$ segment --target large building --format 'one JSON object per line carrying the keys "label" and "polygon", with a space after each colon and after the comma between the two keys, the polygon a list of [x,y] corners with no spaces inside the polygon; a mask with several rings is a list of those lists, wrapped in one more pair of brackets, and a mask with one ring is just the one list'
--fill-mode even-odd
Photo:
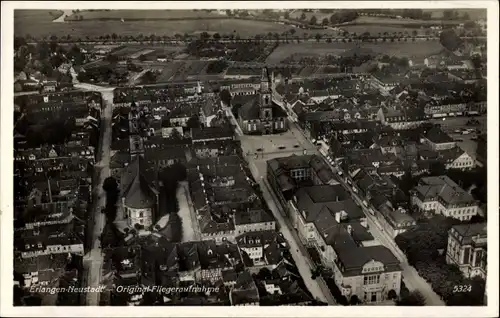
{"label": "large building", "polygon": [[479,276],[486,280],[487,246],[487,223],[475,223],[473,224],[466,224],[456,225],[451,228],[449,232],[446,258],[447,264],[456,264],[467,278],[477,276]]}
{"label": "large building", "polygon": [[239,124],[243,132],[247,134],[273,134],[283,132],[287,130],[287,114],[280,106],[273,102],[273,79],[270,79],[267,68],[263,68],[261,78],[260,89],[256,99],[254,99],[243,105],[238,112],[238,118]]}
{"label": "large building", "polygon": [[419,185],[413,189],[412,204],[417,206],[420,210],[455,218],[464,221],[469,220],[478,213],[478,203],[470,194],[462,189],[452,180],[447,176],[440,176],[438,177],[427,177],[420,180]]}
{"label": "large building", "polygon": [[159,208],[159,200],[158,181],[153,179],[156,173],[150,173],[145,167],[145,163],[143,157],[136,157],[126,168],[122,176],[120,184],[121,186],[121,205],[129,226],[133,226],[139,224],[147,227],[152,225],[156,220],[156,214]]}

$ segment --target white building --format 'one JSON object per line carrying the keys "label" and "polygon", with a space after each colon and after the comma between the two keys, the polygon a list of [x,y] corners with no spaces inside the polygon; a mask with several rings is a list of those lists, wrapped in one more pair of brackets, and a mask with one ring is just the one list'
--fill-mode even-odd
{"label": "white building", "polygon": [[427,177],[421,179],[418,186],[413,189],[412,200],[412,204],[417,206],[421,210],[443,215],[448,217],[452,217],[464,221],[469,220],[478,213],[478,203],[472,196],[461,188],[447,176],[440,176],[438,177]]}

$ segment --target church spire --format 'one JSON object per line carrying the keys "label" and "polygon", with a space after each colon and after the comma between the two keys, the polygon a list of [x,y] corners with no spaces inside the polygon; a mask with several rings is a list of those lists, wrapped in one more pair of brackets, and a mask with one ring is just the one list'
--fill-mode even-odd
{"label": "church spire", "polygon": [[265,93],[269,91],[269,82],[268,71],[266,67],[263,67],[262,69],[261,78],[261,82],[260,87],[261,93]]}

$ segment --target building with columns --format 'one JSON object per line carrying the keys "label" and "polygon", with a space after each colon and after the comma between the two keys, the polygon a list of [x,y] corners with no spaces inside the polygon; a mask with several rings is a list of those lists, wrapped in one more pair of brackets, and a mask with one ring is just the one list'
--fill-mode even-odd
{"label": "building with columns", "polygon": [[446,260],[448,264],[456,264],[460,269],[466,278],[471,278],[475,276],[479,276],[484,279],[486,279],[487,248],[487,224],[485,223],[463,224],[453,226],[449,231],[447,251],[446,256]]}

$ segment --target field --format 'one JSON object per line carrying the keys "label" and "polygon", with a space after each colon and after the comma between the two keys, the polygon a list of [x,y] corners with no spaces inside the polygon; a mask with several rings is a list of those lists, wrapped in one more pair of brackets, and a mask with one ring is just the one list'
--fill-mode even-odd
{"label": "field", "polygon": [[208,64],[210,62],[204,61],[189,61],[188,64],[189,65],[185,73],[188,76],[195,76],[201,74],[201,73]]}
{"label": "field", "polygon": [[163,68],[162,73],[157,79],[157,82],[167,82],[180,68],[184,66],[185,62],[176,61],[168,64]]}
{"label": "field", "polygon": [[[373,50],[375,54],[380,54],[395,55],[400,57],[404,56],[409,57],[423,57],[435,54],[439,52],[443,49],[441,45],[438,41],[421,41],[423,42],[418,42],[370,43],[363,43],[359,44],[359,47]],[[266,62],[271,64],[278,63],[291,55],[295,53],[314,55],[320,54],[324,55],[329,54],[340,54],[348,50],[356,47],[357,43],[314,43],[304,43],[282,44],[277,48],[273,52],[266,60]]]}
{"label": "field", "polygon": [[450,21],[444,20],[425,20],[403,19],[395,19],[384,17],[361,16],[356,19],[351,23],[362,24],[370,24],[383,25],[381,24],[389,25],[400,26],[398,25],[411,27],[412,25],[420,27],[420,25],[431,25],[452,24],[456,24],[460,22],[451,20]]}
{"label": "field", "polygon": [[[14,31],[15,35],[25,36],[29,34],[33,36],[37,36],[36,29],[47,29],[54,26],[55,23],[52,23],[52,21],[62,15],[64,11],[54,10],[14,10]],[[36,32],[28,32],[26,29],[27,26],[29,30],[33,30]],[[37,28],[31,28],[30,25],[35,25]]]}
{"label": "field", "polygon": [[306,66],[300,71],[299,76],[302,77],[307,77],[312,75],[316,73],[321,67],[313,66]]}
{"label": "field", "polygon": [[82,16],[84,20],[99,20],[103,19],[110,20],[119,20],[124,19],[125,21],[130,20],[173,20],[199,18],[221,17],[218,13],[214,12],[197,11],[189,10],[111,10],[109,11],[99,10],[97,11],[81,11],[72,15],[67,19],[75,19],[76,16]]}
{"label": "field", "polygon": [[[75,39],[79,38],[84,39],[88,36],[90,38],[95,38],[101,36],[110,35],[114,33],[121,36],[137,36],[140,34],[147,35],[154,34],[158,36],[168,35],[173,36],[176,34],[194,34],[202,32],[216,32],[222,34],[229,34],[234,32],[243,38],[248,37],[252,37],[257,34],[278,33],[282,33],[291,29],[291,27],[277,23],[248,20],[230,19],[169,20],[146,20],[128,21],[124,18],[125,22],[121,22],[120,19],[104,21],[95,19],[95,20],[70,21],[62,23],[52,23],[51,21],[57,17],[56,15],[50,16],[49,11],[45,10],[40,13],[40,10],[28,10],[31,11],[36,11],[36,15],[25,10],[22,12],[16,11],[15,16],[15,27],[14,31],[16,35],[23,36],[27,34],[37,38],[50,37],[52,34],[58,37],[65,36],[69,34]],[[100,15],[111,15],[111,20],[116,18],[116,13],[112,11],[100,12]],[[300,35],[307,32],[307,30],[296,29],[296,35]],[[85,12],[79,12],[78,15],[84,15]],[[321,30],[326,32],[330,30]]]}
{"label": "field", "polygon": [[[457,11],[461,17],[466,11],[472,20],[486,19],[486,10],[482,9],[454,9],[454,11]],[[445,10],[435,9],[423,9],[423,12],[431,12],[432,19],[433,18],[438,19],[443,17],[443,11]]]}
{"label": "field", "polygon": [[124,47],[119,49],[113,52],[112,55],[119,57],[125,57],[132,54],[142,51],[145,48],[137,47],[126,46]]}
{"label": "field", "polygon": [[408,32],[409,35],[412,36],[414,31],[417,31],[417,35],[424,36],[427,29],[413,28],[405,27],[401,27],[381,24],[381,25],[356,24],[355,24],[353,25],[346,25],[341,27],[341,29],[350,33],[354,33],[361,34],[365,32],[370,32],[370,35],[375,36],[379,33],[383,34],[385,31],[391,35],[395,32],[397,33],[402,32]]}

